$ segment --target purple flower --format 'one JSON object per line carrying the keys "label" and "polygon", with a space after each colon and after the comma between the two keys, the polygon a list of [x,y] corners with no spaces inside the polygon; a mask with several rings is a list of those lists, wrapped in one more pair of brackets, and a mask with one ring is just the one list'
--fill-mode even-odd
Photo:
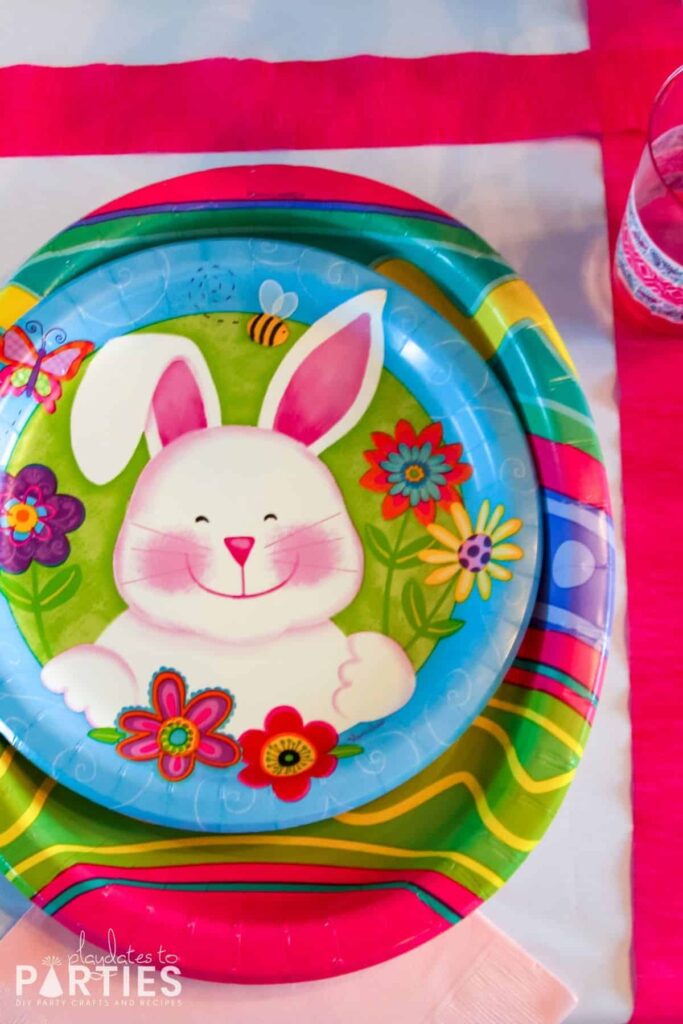
{"label": "purple flower", "polygon": [[0,567],[9,573],[18,574],[25,572],[34,560],[42,565],[53,567],[62,564],[70,554],[70,543],[65,535],[81,526],[86,515],[82,501],[70,495],[56,493],[57,481],[54,472],[44,465],[33,464],[24,467],[15,477],[5,472],[0,472]]}

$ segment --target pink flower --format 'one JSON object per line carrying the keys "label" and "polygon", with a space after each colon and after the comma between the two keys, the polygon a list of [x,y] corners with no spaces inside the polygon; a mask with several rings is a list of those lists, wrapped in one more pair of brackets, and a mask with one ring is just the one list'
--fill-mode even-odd
{"label": "pink flower", "polygon": [[224,690],[211,689],[195,694],[186,704],[186,687],[184,679],[176,670],[161,669],[152,677],[151,700],[154,710],[136,708],[124,711],[119,715],[118,724],[120,729],[133,734],[117,743],[117,751],[123,757],[133,761],[146,761],[157,760],[159,772],[169,781],[176,782],[188,777],[194,769],[197,760],[212,767],[227,768],[239,761],[242,752],[234,739],[215,731],[229,718],[234,702],[232,696]]}

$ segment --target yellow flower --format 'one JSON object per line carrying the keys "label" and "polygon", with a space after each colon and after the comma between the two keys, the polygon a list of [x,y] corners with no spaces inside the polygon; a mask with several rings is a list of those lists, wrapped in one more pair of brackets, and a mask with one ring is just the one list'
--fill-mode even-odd
{"label": "yellow flower", "polygon": [[454,533],[435,523],[426,527],[428,531],[445,549],[428,548],[418,553],[423,562],[439,566],[424,580],[427,585],[440,585],[455,578],[454,599],[456,603],[462,603],[470,596],[476,579],[479,594],[486,601],[491,595],[492,579],[504,582],[512,579],[513,573],[499,562],[520,560],[523,556],[523,551],[517,544],[509,543],[508,539],[519,531],[523,524],[519,518],[512,518],[502,523],[505,510],[503,505],[498,505],[491,514],[490,502],[484,499],[474,526],[463,504],[455,503],[450,506],[450,512],[455,528]]}

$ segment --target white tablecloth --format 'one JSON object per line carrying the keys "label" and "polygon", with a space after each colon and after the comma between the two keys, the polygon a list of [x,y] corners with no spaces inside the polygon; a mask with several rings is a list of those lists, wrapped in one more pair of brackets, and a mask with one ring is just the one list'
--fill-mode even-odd
{"label": "white tablecloth", "polygon": [[406,57],[471,50],[516,53],[541,53],[579,51],[588,45],[582,0],[485,0],[422,0],[418,4],[399,0],[343,0],[335,4],[312,0],[174,0],[80,0],[3,0],[0,40],[0,64],[29,63],[60,65],[94,62],[161,63],[221,56],[275,60],[331,59],[361,53]]}

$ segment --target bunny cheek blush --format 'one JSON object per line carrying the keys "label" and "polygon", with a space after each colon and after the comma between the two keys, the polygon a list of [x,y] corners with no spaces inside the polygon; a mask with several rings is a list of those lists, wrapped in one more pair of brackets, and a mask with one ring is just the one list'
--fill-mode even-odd
{"label": "bunny cheek blush", "polygon": [[193,537],[180,533],[159,534],[150,532],[143,526],[139,526],[139,537],[127,548],[117,547],[114,558],[114,573],[119,590],[131,588],[137,584],[148,586],[157,591],[173,593],[186,591],[192,587],[192,581],[187,569],[189,561],[198,566],[205,555],[205,549],[196,543]]}
{"label": "bunny cheek blush", "polygon": [[361,570],[343,565],[343,555],[342,538],[333,534],[335,527],[331,524],[325,525],[302,526],[289,534],[285,533],[281,540],[273,544],[273,564],[277,571],[284,575],[291,571],[291,583],[300,586],[314,586],[322,583],[327,577],[337,573],[345,573],[358,578]]}
{"label": "bunny cheek blush", "polygon": [[384,339],[382,316],[386,293],[375,289],[348,300],[312,324],[287,353],[269,383],[256,427],[222,425],[218,395],[201,351],[185,337],[150,333],[113,338],[92,360],[77,391],[71,415],[72,446],[82,473],[96,485],[110,481],[124,469],[144,435],[150,457],[134,488],[115,547],[112,573],[126,608],[92,644],[65,651],[44,665],[42,680],[47,687],[62,693],[69,707],[84,711],[91,726],[112,726],[122,708],[146,703],[149,680],[165,665],[182,674],[190,691],[211,685],[231,690],[236,705],[229,724],[234,733],[261,726],[266,715],[277,705],[294,705],[305,720],[323,719],[340,732],[360,722],[381,719],[402,707],[412,696],[416,675],[401,646],[379,632],[345,635],[331,620],[354,600],[363,579],[363,548],[333,475],[318,456],[356,425],[374,397],[383,365]]}

